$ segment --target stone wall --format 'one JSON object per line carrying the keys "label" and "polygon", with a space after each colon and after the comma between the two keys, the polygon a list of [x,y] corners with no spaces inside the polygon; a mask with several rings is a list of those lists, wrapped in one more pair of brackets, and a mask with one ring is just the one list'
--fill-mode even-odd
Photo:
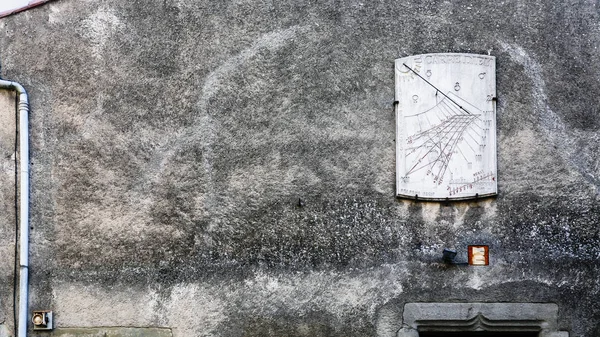
{"label": "stone wall", "polygon": [[[0,59],[2,78],[22,83],[31,96],[31,309],[53,309],[58,334],[102,334],[101,328],[123,328],[123,335],[141,333],[126,328],[158,328],[147,334],[182,336],[394,336],[401,327],[403,305],[409,302],[552,302],[559,306],[559,328],[579,337],[600,334],[600,121],[597,94],[600,90],[600,9],[597,1],[441,1],[267,0],[245,1],[139,0],[59,0],[0,20]],[[432,52],[461,52],[495,55],[497,62],[498,197],[470,202],[440,203],[399,200],[395,196],[394,58]],[[14,189],[9,158],[14,152],[10,113],[0,126],[4,171],[2,183],[0,250],[5,257],[0,264],[0,320],[12,334],[12,278],[14,239]],[[441,249],[454,246],[463,260],[471,242],[490,245],[491,266],[475,268],[445,265],[441,260]]]}

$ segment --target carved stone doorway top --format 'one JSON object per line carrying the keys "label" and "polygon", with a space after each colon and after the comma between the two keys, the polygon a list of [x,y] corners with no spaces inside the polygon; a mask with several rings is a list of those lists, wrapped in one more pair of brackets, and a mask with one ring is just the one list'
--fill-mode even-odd
{"label": "carved stone doorway top", "polygon": [[530,334],[541,337],[569,337],[568,332],[558,330],[557,322],[558,318],[558,305],[550,303],[407,303],[404,308],[403,321],[403,327],[398,332],[397,337],[418,337],[421,332],[425,336],[439,336],[445,332],[450,336],[456,336],[456,332],[488,332],[494,336],[499,332],[505,333],[509,336],[516,334],[526,335]]}
{"label": "carved stone doorway top", "polygon": [[485,331],[463,332],[458,332],[420,332],[419,335],[421,337],[538,337],[538,332],[493,332]]}

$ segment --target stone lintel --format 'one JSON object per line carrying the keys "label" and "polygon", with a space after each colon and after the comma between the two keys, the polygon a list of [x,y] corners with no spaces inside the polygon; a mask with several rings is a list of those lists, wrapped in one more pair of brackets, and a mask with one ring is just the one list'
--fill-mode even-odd
{"label": "stone lintel", "polygon": [[527,332],[539,332],[541,337],[568,337],[568,332],[558,331],[557,321],[558,317],[558,306],[553,303],[407,303],[404,308],[403,321],[403,328],[398,331],[397,337],[418,337],[419,332],[430,331],[464,332],[475,331],[504,331]]}

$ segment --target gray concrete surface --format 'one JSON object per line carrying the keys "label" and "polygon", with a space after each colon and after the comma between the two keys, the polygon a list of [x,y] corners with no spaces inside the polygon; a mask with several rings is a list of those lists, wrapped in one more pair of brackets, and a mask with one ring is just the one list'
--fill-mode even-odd
{"label": "gray concrete surface", "polygon": [[[374,1],[332,0],[326,1],[57,0],[0,20],[0,60],[2,78],[22,82],[31,96],[32,180],[31,309],[54,309],[57,328],[138,327],[167,327],[176,336],[394,336],[401,325],[403,304],[409,302],[555,302],[559,308],[558,328],[577,336],[597,336],[600,329],[600,230],[599,53],[599,4],[595,1]],[[436,52],[463,52],[495,55],[497,60],[499,197],[451,204],[405,201],[394,198],[395,148],[393,59],[407,55]],[[490,245],[491,266],[476,268],[443,265],[440,258],[443,247],[456,248],[463,260],[468,243]],[[12,333],[12,260],[3,258],[0,264],[0,319]],[[3,256],[13,256],[11,216],[0,219],[0,246]],[[2,211],[7,212],[14,206],[8,167],[2,179]],[[2,161],[8,166],[12,134],[1,131]]]}
{"label": "gray concrete surface", "polygon": [[12,93],[0,91],[0,208],[0,249],[0,291],[0,337],[8,336],[4,333],[8,328],[3,323],[13,317],[13,289],[12,285],[13,281],[15,248],[15,169],[16,147],[15,138],[15,119],[16,111],[14,101],[16,96]]}

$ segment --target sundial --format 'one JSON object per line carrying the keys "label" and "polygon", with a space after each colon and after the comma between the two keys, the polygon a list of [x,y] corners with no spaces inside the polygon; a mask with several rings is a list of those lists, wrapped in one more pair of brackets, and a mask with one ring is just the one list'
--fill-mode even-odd
{"label": "sundial", "polygon": [[397,195],[401,197],[438,200],[478,198],[497,194],[495,57],[484,55],[449,53],[407,56],[395,60],[397,149],[396,153],[397,179]]}

